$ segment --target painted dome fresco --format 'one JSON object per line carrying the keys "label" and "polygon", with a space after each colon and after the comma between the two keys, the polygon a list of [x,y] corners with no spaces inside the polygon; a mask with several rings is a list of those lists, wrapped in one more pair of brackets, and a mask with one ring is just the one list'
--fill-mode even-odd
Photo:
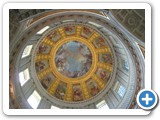
{"label": "painted dome fresco", "polygon": [[60,100],[74,102],[87,100],[99,94],[105,87],[109,81],[112,73],[114,64],[113,59],[112,53],[109,45],[107,41],[98,31],[91,27],[86,25],[78,24],[67,24],[62,26],[61,26],[51,30],[41,39],[41,41],[37,47],[37,50],[35,58],[35,68],[37,75],[39,81],[43,87],[51,96]]}

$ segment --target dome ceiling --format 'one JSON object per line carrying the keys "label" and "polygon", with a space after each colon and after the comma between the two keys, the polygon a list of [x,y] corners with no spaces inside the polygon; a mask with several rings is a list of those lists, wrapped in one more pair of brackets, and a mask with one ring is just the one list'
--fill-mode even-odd
{"label": "dome ceiling", "polygon": [[38,80],[41,84],[45,91],[54,98],[65,101],[75,102],[87,100],[92,98],[99,94],[107,85],[111,76],[113,69],[114,64],[113,60],[113,56],[109,45],[107,41],[98,31],[91,27],[87,25],[81,24],[65,24],[51,30],[45,34],[38,45],[36,50],[35,63],[35,69],[37,76]]}
{"label": "dome ceiling", "polygon": [[[105,14],[100,14],[88,10],[82,11],[77,10],[73,11],[56,11],[52,10],[53,14],[49,14],[40,16],[40,19],[24,21],[22,22],[27,22],[27,30],[26,27],[19,37],[15,45],[11,43],[9,44],[12,45],[10,56],[10,84],[14,83],[17,86],[15,87],[18,98],[17,100],[15,95],[10,99],[15,100],[13,104],[16,109],[18,105],[22,108],[32,108],[31,104],[27,100],[34,95],[31,94],[37,92],[41,98],[39,102],[38,109],[48,109],[54,106],[64,109],[85,108],[93,109],[98,108],[97,105],[103,101],[112,109],[116,109],[133,108],[135,105],[135,97],[137,93],[143,86],[143,84],[138,84],[143,82],[144,65],[143,58],[138,54],[139,50],[130,36],[122,29],[116,26],[111,17]],[[22,53],[26,53],[25,49],[31,47],[30,53],[26,57],[22,57]],[[20,86],[21,79],[19,78],[22,72],[26,84]],[[38,32],[42,30],[46,27],[49,27],[45,31],[39,34]],[[103,12],[98,10],[98,13],[103,13]],[[9,90],[13,93],[11,89]]]}

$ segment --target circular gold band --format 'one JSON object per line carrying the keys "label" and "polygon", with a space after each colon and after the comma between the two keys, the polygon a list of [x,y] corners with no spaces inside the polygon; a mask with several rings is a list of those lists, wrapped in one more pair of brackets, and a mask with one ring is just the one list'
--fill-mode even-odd
{"label": "circular gold band", "polygon": [[[90,78],[94,73],[96,70],[96,66],[97,66],[96,64],[98,60],[98,57],[96,53],[95,54],[95,49],[93,45],[86,40],[86,39],[79,36],[77,37],[71,36],[67,36],[69,37],[65,37],[65,38],[58,41],[54,46],[51,51],[50,56],[54,56],[50,58],[49,61],[50,64],[52,69],[53,73],[57,78],[66,83],[70,83],[75,84],[83,82]],[[82,43],[88,47],[92,55],[92,64],[90,70],[84,75],[80,77],[76,78],[70,78],[65,76],[59,72],[56,66],[55,61],[56,54],[59,47],[68,42],[70,42],[71,41],[77,41]]]}

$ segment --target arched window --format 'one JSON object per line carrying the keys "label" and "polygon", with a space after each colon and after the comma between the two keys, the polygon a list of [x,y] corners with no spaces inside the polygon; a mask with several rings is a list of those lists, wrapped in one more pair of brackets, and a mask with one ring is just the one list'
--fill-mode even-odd
{"label": "arched window", "polygon": [[125,60],[123,60],[123,67],[127,72],[129,70],[129,66],[127,61]]}
{"label": "arched window", "polygon": [[48,28],[49,30],[49,26],[47,26],[41,29],[41,30],[36,33],[38,34],[43,34]]}
{"label": "arched window", "polygon": [[102,27],[102,26],[94,22],[89,21],[88,23],[98,28],[101,27]]}
{"label": "arched window", "polygon": [[61,109],[57,107],[52,105],[50,109]]}
{"label": "arched window", "polygon": [[33,46],[34,45],[29,45],[27,46],[26,46],[23,52],[22,57],[23,58],[29,56],[32,48]]}
{"label": "arched window", "polygon": [[105,100],[103,100],[97,104],[96,107],[98,109],[109,109],[109,108]]}
{"label": "arched window", "polygon": [[123,97],[126,91],[126,88],[122,85],[120,85],[117,93],[118,93],[120,97]]}
{"label": "arched window", "polygon": [[19,73],[19,78],[21,86],[22,86],[30,79],[29,70],[28,68],[23,71]]}
{"label": "arched window", "polygon": [[30,96],[27,101],[28,101],[29,105],[30,104],[33,109],[36,109],[38,106],[41,100],[41,96],[38,94],[36,90],[30,95]]}
{"label": "arched window", "polygon": [[126,91],[126,90],[125,86],[118,81],[117,81],[115,85],[114,86],[113,90],[121,97],[123,97]]}

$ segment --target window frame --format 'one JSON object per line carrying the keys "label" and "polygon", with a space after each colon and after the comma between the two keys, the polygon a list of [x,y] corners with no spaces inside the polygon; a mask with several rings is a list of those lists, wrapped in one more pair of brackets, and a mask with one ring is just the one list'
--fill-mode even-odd
{"label": "window frame", "polygon": [[100,101],[97,105],[96,103],[96,108],[99,109],[109,109],[109,107],[106,102],[106,100],[104,100]]}
{"label": "window frame", "polygon": [[30,78],[29,68],[26,68],[26,69],[20,72],[19,75],[19,80],[22,87]]}
{"label": "window frame", "polygon": [[[33,109],[37,109],[38,106],[42,98],[36,90],[34,90],[30,96],[29,96],[27,100],[30,105]],[[34,102],[33,103],[33,101],[34,101]],[[37,103],[36,104],[36,102],[37,102]]]}
{"label": "window frame", "polygon": [[33,46],[34,45],[27,45],[24,49],[21,57],[22,59],[28,57],[31,53]]}
{"label": "window frame", "polygon": [[37,35],[41,35],[50,28],[50,26],[46,26],[44,27],[36,33]]}

